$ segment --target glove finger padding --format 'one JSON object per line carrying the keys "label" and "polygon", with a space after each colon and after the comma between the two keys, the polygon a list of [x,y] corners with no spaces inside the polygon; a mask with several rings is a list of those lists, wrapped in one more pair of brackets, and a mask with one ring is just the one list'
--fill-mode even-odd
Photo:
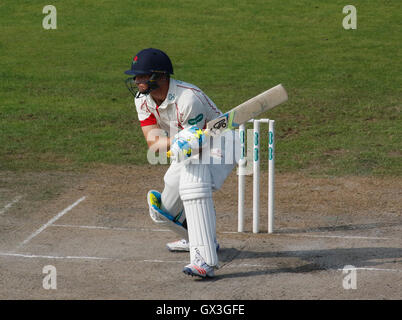
{"label": "glove finger padding", "polygon": [[175,136],[171,144],[170,151],[168,152],[168,156],[178,161],[182,161],[187,159],[199,153],[200,149],[205,145],[206,139],[204,132],[196,126],[192,126],[184,129],[177,134]]}

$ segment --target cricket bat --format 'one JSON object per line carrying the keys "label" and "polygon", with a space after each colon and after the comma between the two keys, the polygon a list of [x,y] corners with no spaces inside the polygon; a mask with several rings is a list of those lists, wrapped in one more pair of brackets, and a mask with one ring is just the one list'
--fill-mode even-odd
{"label": "cricket bat", "polygon": [[[228,130],[232,130],[238,128],[241,124],[245,123],[249,120],[255,118],[263,113],[288,100],[288,96],[284,87],[280,84],[267,90],[256,96],[246,101],[224,114],[208,122],[204,131],[205,136],[217,136]],[[168,150],[167,155],[170,159],[172,155],[172,150]]]}
{"label": "cricket bat", "polygon": [[228,130],[232,130],[238,128],[241,124],[245,123],[249,120],[255,118],[263,113],[288,100],[288,96],[286,90],[280,83],[279,85],[267,90],[256,96],[246,101],[224,114],[208,122],[204,133],[209,136],[216,136]]}

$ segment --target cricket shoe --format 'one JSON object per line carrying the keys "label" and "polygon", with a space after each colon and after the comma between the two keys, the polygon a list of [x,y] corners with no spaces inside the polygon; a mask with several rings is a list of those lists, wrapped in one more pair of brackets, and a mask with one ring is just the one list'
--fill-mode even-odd
{"label": "cricket shoe", "polygon": [[[171,252],[190,252],[189,243],[186,239],[182,239],[177,241],[171,242],[166,244],[167,249]],[[220,248],[219,243],[216,242],[216,251],[218,252]]]}
{"label": "cricket shoe", "polygon": [[215,276],[214,271],[215,267],[213,266],[208,265],[201,256],[202,255],[196,254],[194,262],[191,263],[184,267],[183,272],[184,273],[188,275],[201,277],[202,278],[212,278]]}
{"label": "cricket shoe", "polygon": [[186,239],[182,239],[177,241],[171,242],[166,244],[167,249],[172,252],[189,252],[189,243]]}

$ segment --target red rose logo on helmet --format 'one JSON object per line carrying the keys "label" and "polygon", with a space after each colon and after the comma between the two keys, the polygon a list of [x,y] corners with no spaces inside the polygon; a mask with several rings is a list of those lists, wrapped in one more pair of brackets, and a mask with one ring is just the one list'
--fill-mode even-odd
{"label": "red rose logo on helmet", "polygon": [[133,64],[137,63],[138,58],[136,55],[133,59]]}

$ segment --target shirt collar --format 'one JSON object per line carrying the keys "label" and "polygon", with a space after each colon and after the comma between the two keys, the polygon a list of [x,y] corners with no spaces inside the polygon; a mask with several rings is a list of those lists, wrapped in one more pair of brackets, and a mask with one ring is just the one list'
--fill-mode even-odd
{"label": "shirt collar", "polygon": [[177,99],[177,84],[175,79],[171,78],[170,77],[169,88],[169,89],[166,97],[162,104],[158,107],[161,108],[165,108],[170,104],[175,103],[175,102]]}

